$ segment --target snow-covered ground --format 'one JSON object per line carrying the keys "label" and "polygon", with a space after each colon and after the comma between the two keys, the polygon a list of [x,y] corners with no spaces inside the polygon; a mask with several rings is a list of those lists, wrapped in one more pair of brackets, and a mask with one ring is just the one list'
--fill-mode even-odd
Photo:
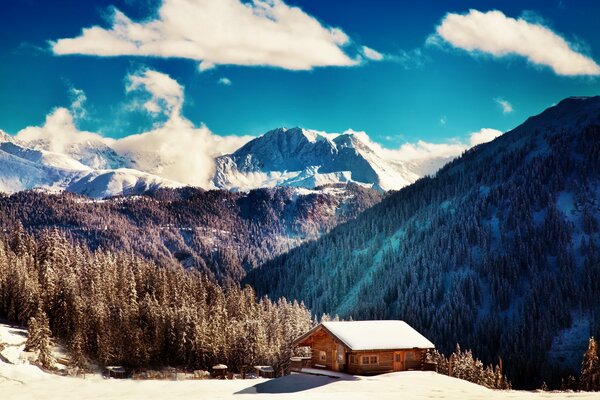
{"label": "snow-covered ground", "polygon": [[86,379],[62,377],[45,373],[31,365],[10,365],[0,362],[0,392],[2,399],[58,399],[64,400],[103,399],[244,399],[344,399],[348,400],[357,399],[485,399],[490,400],[513,399],[561,399],[565,398],[598,399],[600,394],[588,393],[539,393],[516,391],[495,391],[464,381],[430,372],[401,372],[372,377],[363,377],[350,380],[308,375],[292,375],[271,380],[262,379],[242,380],[141,381],[104,379],[98,376],[93,376]]}
{"label": "snow-covered ground", "polygon": [[495,400],[510,399],[600,399],[600,393],[541,393],[517,391],[495,391],[464,381],[431,372],[400,372],[371,377],[345,376],[337,379],[324,376],[294,375],[273,379],[226,380],[144,381],[105,379],[98,375],[88,375],[84,378],[65,377],[47,373],[28,363],[27,357],[21,357],[26,331],[0,324],[0,343],[5,343],[0,360],[0,400],[54,400],[113,399],[117,400],[188,399],[303,399],[342,399],[346,400],[363,399],[458,399],[462,400],[477,399]]}

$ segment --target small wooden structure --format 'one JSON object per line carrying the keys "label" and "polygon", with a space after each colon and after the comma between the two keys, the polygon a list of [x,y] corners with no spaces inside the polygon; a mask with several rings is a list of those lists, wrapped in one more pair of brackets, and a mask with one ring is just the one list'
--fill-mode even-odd
{"label": "small wooden structure", "polygon": [[218,364],[212,367],[212,375],[211,373],[212,378],[221,379],[226,379],[227,375],[227,371],[228,369],[227,365],[222,364]]}
{"label": "small wooden structure", "polygon": [[381,321],[330,321],[321,323],[305,334],[295,340],[293,344],[298,347],[311,347],[311,360],[300,358],[295,361],[291,360],[291,371],[301,372],[304,368],[323,369],[359,375],[372,375],[396,371],[415,370],[420,370],[424,368],[426,351],[435,347],[431,342],[403,321],[395,320],[385,320]]}
{"label": "small wooden structure", "polygon": [[262,366],[258,365],[260,366],[254,366],[255,371],[256,369],[257,374],[259,377],[268,378],[273,378],[275,372],[273,367],[271,366]]}
{"label": "small wooden structure", "polygon": [[122,379],[128,378],[127,377],[127,372],[125,368],[121,366],[106,366],[104,369],[104,376],[109,378]]}

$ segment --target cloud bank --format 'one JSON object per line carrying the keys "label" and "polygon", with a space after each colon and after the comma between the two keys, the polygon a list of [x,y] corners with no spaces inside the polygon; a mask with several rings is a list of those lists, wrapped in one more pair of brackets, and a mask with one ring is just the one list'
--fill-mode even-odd
{"label": "cloud bank", "polygon": [[504,132],[494,129],[488,128],[484,128],[479,131],[471,133],[469,139],[469,143],[471,147],[474,146],[491,141],[500,136]]}
{"label": "cloud bank", "polygon": [[[335,66],[351,66],[360,64],[359,57],[350,58],[342,49],[352,41],[341,29],[326,26],[297,7],[288,6],[281,0],[163,0],[155,17],[142,22],[133,21],[118,9],[113,9],[109,28],[95,26],[84,29],[79,37],[65,38],[50,42],[54,55],[76,54],[102,56],[120,56],[124,55],[185,58],[199,62],[201,71],[218,65],[270,66],[293,70],[308,70],[314,67]],[[368,53],[376,58],[378,53],[371,49],[375,53]]]}
{"label": "cloud bank", "polygon": [[465,151],[474,146],[491,141],[500,136],[502,132],[498,130],[489,128],[484,128],[478,131],[470,133],[466,141],[462,141],[456,140],[452,142],[440,143],[434,143],[421,140],[411,143],[410,142],[404,143],[395,149],[386,148],[371,140],[369,136],[364,132],[360,132],[348,130],[344,133],[352,133],[360,137],[363,142],[368,144],[374,151],[385,159],[392,162],[406,162],[416,164],[431,164],[423,169],[423,173],[432,173],[444,163],[449,160],[459,156]]}
{"label": "cloud bank", "polygon": [[196,127],[181,114],[184,98],[184,87],[167,75],[153,70],[141,70],[127,77],[126,91],[140,100],[141,107],[151,116],[165,116],[167,121],[150,131],[131,135],[117,140],[104,137],[96,133],[77,130],[74,115],[81,105],[83,92],[79,91],[70,109],[62,107],[55,109],[47,116],[44,125],[37,127],[28,127],[20,131],[16,136],[20,142],[32,147],[77,156],[82,150],[81,146],[92,146],[96,149],[106,146],[124,158],[126,166],[189,185],[208,188],[214,172],[214,160],[216,156],[232,152],[253,138],[248,136],[220,136],[213,133],[205,126]]}
{"label": "cloud bank", "polygon": [[515,19],[507,16],[500,11],[481,12],[477,10],[471,10],[466,14],[448,13],[436,30],[438,38],[428,39],[429,43],[435,43],[441,39],[457,48],[463,49],[473,54],[484,53],[497,57],[515,55],[524,57],[532,64],[549,67],[558,75],[572,76],[581,75],[600,75],[600,66],[591,58],[577,51],[574,45],[568,43],[565,39],[542,24],[530,22],[522,18]]}

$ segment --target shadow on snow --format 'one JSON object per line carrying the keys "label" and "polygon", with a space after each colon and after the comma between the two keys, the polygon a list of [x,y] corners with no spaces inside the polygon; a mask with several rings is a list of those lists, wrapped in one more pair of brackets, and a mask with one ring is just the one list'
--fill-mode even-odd
{"label": "shadow on snow", "polygon": [[267,393],[271,394],[292,393],[304,391],[319,387],[341,380],[355,379],[357,378],[335,378],[327,376],[320,376],[304,374],[293,374],[282,377],[268,380],[268,381],[257,384],[235,393],[236,394],[244,394]]}

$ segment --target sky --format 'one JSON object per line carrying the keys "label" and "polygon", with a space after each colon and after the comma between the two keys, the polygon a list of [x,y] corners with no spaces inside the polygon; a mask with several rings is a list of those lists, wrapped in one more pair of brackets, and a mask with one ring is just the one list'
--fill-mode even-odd
{"label": "sky", "polygon": [[42,127],[58,108],[66,110],[76,128],[116,139],[153,130],[177,116],[190,126],[207,129],[216,136],[256,136],[279,126],[298,126],[330,132],[363,131],[383,148],[396,149],[407,143],[476,143],[476,136],[510,129],[566,97],[600,95],[600,3],[593,1],[546,0],[542,1],[445,1],[415,2],[380,0],[137,0],[44,1],[40,0],[3,0],[0,15],[0,128],[13,135],[32,127]]}

